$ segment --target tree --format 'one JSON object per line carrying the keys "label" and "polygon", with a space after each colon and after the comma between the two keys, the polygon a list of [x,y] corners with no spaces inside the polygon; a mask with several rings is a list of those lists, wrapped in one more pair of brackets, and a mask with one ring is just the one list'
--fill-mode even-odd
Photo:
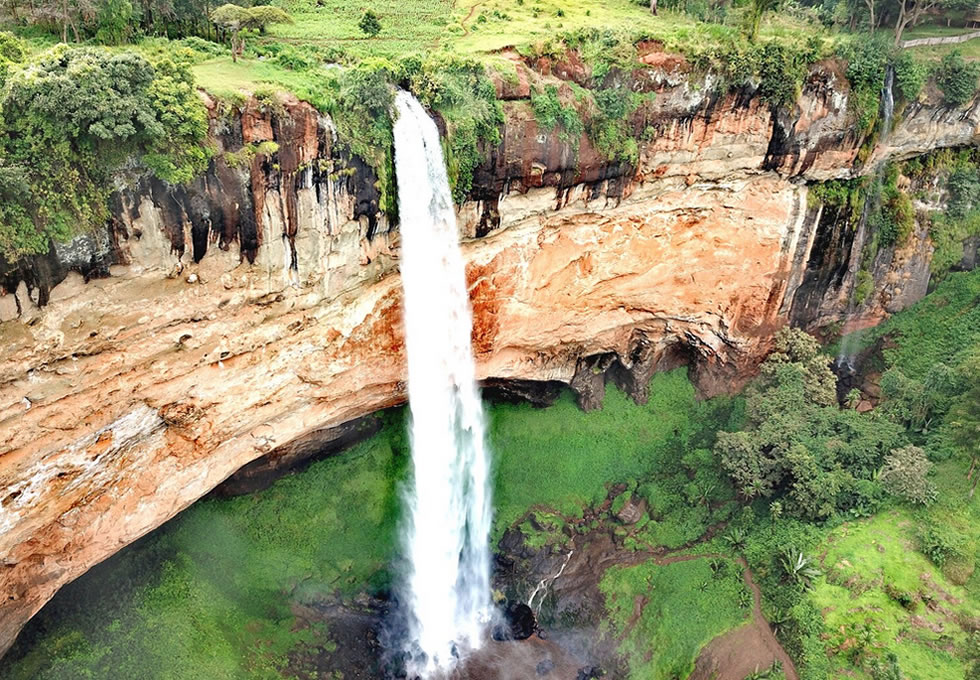
{"label": "tree", "polygon": [[101,0],[98,9],[96,19],[98,26],[96,38],[100,43],[117,45],[123,43],[129,35],[131,22],[134,12],[133,7],[129,0]]}
{"label": "tree", "polygon": [[768,12],[778,10],[782,3],[782,0],[751,0],[749,7],[747,16],[748,28],[748,36],[751,42],[757,39],[763,16]]}
{"label": "tree", "polygon": [[651,14],[657,17],[658,11],[658,0],[651,0],[649,5]]}
{"label": "tree", "polygon": [[380,20],[376,14],[370,10],[365,11],[360,20],[358,25],[362,32],[372,37],[376,36],[381,30],[381,25]]}
{"label": "tree", "polygon": [[278,23],[291,23],[292,19],[285,11],[277,7],[262,5],[251,7],[243,7],[232,4],[225,4],[214,10],[211,14],[211,19],[213,23],[231,33],[231,42],[233,61],[243,54],[245,45],[244,31],[255,30],[263,32],[269,24]]}
{"label": "tree", "polygon": [[25,255],[47,252],[51,240],[64,240],[81,231],[105,224],[112,172],[130,158],[153,152],[160,161],[166,158],[170,167],[159,164],[152,170],[162,179],[186,178],[207,166],[208,113],[194,88],[189,64],[163,59],[152,63],[140,53],[59,45],[38,55],[29,65],[12,71],[0,93],[0,177],[0,252],[9,261]]}
{"label": "tree", "polygon": [[75,42],[81,42],[81,36],[79,26],[94,19],[97,13],[97,8],[94,0],[41,0],[33,9],[31,16],[33,21],[47,22],[61,26],[61,41],[67,43],[70,28]]}
{"label": "tree", "polygon": [[903,444],[901,427],[875,412],[863,415],[853,410],[841,410],[836,401],[836,379],[816,339],[800,330],[784,330],[777,333],[775,350],[762,365],[760,375],[746,390],[746,415],[749,422],[741,432],[719,432],[715,450],[741,496],[748,499],[778,497],[787,514],[822,520],[844,511],[859,515],[872,513],[880,501],[881,487],[873,480],[887,453]]}
{"label": "tree", "polygon": [[915,26],[925,13],[943,3],[943,0],[898,0],[898,12],[895,27],[895,46],[901,46],[903,32],[910,26]]}
{"label": "tree", "polygon": [[937,492],[935,486],[926,478],[932,465],[921,448],[909,445],[892,451],[886,458],[878,478],[885,490],[910,502],[925,505],[935,500]]}
{"label": "tree", "polygon": [[873,33],[877,27],[876,17],[875,12],[875,0],[863,0],[869,12],[869,30]]}
{"label": "tree", "polygon": [[970,101],[975,94],[980,76],[980,65],[966,61],[958,50],[954,50],[944,57],[935,71],[935,77],[938,88],[943,92],[945,103],[951,107],[959,107]]}

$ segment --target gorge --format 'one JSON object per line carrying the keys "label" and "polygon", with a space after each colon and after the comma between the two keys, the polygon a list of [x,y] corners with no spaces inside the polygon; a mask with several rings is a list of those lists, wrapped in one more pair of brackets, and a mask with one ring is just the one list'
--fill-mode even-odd
{"label": "gorge", "polygon": [[[416,370],[425,376],[444,367],[413,363],[406,338],[411,332],[408,222],[421,189],[405,179],[396,147],[398,218],[387,211],[378,169],[353,153],[332,118],[292,95],[250,97],[234,107],[202,91],[217,152],[204,174],[181,186],[144,175],[122,179],[112,193],[107,227],[2,268],[0,322],[0,451],[0,652],[10,648],[21,629],[60,588],[209,494],[235,495],[269,487],[279,477],[394,427],[373,415],[414,400]],[[504,115],[498,144],[485,147],[464,200],[455,207],[466,290],[472,307],[474,374],[486,395],[564,408],[566,387],[583,411],[596,411],[621,391],[641,406],[653,398],[651,380],[670,386],[684,365],[701,398],[731,394],[753,379],[783,326],[838,333],[869,328],[922,299],[929,290],[935,245],[925,215],[942,203],[923,196],[908,240],[865,252],[874,235],[856,230],[850,206],[834,205],[818,187],[864,175],[881,165],[977,144],[980,134],[977,104],[950,108],[933,92],[906,106],[887,135],[857,134],[849,82],[833,58],[813,64],[791,105],[772,105],[750,85],[718,90],[683,58],[655,44],[640,44],[628,89],[652,97],[642,106],[637,162],[607,159],[584,130],[572,139],[559,127],[547,128],[535,117],[531,93],[544,85],[571,92],[588,69],[574,49],[552,58],[501,53],[517,76],[493,81]],[[422,399],[456,410],[473,449],[471,493],[482,488],[482,424],[465,365],[458,395],[423,393]],[[490,530],[485,498],[457,516],[462,534]],[[973,269],[980,240],[958,239],[955,269]],[[482,574],[467,619],[491,597]],[[409,552],[429,553],[433,545],[420,536]],[[395,139],[433,139],[395,128]],[[428,116],[399,99],[403,115]],[[424,300],[416,323],[431,325]],[[693,392],[677,400],[694,412]],[[434,581],[443,590],[453,575],[440,574]],[[423,426],[412,403],[412,427]],[[440,629],[434,645],[449,641]]]}

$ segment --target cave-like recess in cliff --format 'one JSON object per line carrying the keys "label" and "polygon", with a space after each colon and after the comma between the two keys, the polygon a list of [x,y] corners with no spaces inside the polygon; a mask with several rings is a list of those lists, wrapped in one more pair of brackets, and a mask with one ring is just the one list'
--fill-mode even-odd
{"label": "cave-like recess in cliff", "polygon": [[[377,650],[368,645],[372,606],[387,595],[391,583],[388,568],[395,556],[399,495],[408,459],[403,408],[375,415],[381,432],[342,453],[323,459],[259,492],[230,498],[208,497],[63,589],[27,627],[12,650],[0,663],[0,675],[11,680],[62,680],[84,671],[99,679],[151,677],[262,677],[285,669],[298,675],[331,664],[373,663]],[[584,413],[567,390],[553,407],[542,409],[523,402],[490,404],[490,438],[497,454],[495,543],[508,527],[522,525],[531,507],[548,508],[567,517],[581,517],[583,509],[603,502],[614,483],[646,483],[658,498],[661,520],[649,538],[665,546],[680,546],[701,536],[710,524],[725,519],[732,506],[691,512],[681,490],[689,474],[680,461],[691,448],[711,446],[716,429],[737,422],[737,399],[698,400],[683,368],[652,378],[649,403],[639,407],[617,389],[608,390],[603,410]],[[331,616],[346,608],[355,613],[340,619]]]}

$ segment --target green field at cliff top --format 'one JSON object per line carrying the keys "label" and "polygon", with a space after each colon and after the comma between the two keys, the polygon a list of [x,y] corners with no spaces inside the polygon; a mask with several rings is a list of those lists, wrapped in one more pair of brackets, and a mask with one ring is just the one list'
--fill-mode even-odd
{"label": "green field at cliff top", "polygon": [[[495,0],[455,2],[444,0],[422,0],[410,3],[380,0],[370,3],[370,9],[378,15],[382,27],[379,34],[370,38],[357,26],[365,6],[334,0],[288,0],[282,4],[292,15],[293,23],[272,25],[265,36],[255,39],[258,47],[275,43],[297,47],[312,47],[342,59],[396,58],[409,53],[430,54],[439,51],[458,56],[470,55],[485,60],[513,47],[517,51],[537,50],[559,36],[583,29],[605,29],[634,39],[649,38],[660,41],[667,50],[683,52],[705,45],[740,39],[739,26],[700,22],[681,12],[662,11],[659,16],[651,15],[645,3],[634,0],[582,0],[572,3],[555,0]],[[252,89],[266,82],[294,90],[287,81],[290,74],[247,53],[246,58],[234,65],[229,55],[212,58],[194,68],[200,86],[221,93],[233,89]],[[774,16],[763,22],[762,37],[796,37],[821,33],[820,28],[790,17]]]}

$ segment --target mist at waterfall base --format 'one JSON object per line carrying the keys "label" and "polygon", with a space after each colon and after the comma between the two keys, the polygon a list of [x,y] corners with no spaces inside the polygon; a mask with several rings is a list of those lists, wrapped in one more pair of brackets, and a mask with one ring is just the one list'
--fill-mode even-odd
{"label": "mist at waterfall base", "polygon": [[401,263],[411,419],[412,479],[405,495],[406,517],[403,546],[407,564],[398,593],[403,619],[402,659],[407,676],[427,678],[449,675],[460,657],[482,645],[493,609],[491,600],[489,537],[492,519],[489,452],[486,444],[484,414],[476,381],[471,342],[472,320],[454,208],[437,128],[420,103],[406,92],[398,92],[395,103],[397,116],[394,126],[396,176],[398,184],[401,242]]}

